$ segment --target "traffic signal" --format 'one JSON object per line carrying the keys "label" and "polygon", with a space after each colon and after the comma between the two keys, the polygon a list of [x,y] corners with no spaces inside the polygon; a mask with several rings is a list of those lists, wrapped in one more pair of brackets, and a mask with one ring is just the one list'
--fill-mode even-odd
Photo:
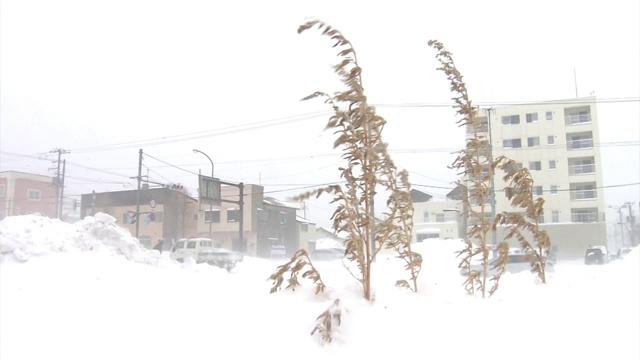
{"label": "traffic signal", "polygon": [[135,224],[136,220],[136,214],[134,213],[130,213],[129,216],[129,223],[131,224]]}

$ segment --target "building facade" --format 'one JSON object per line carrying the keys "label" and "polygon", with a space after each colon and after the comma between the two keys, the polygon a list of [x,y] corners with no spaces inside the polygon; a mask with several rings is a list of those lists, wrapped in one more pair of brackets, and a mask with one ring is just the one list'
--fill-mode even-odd
{"label": "building facade", "polygon": [[4,171],[0,173],[0,219],[9,216],[24,215],[36,213],[53,218],[57,218],[58,207],[55,177],[44,176],[14,171]]}
{"label": "building facade", "polygon": [[[99,211],[115,217],[118,225],[129,230],[131,234],[137,238],[144,247],[151,248],[161,239],[165,239],[165,247],[169,248],[174,240],[185,237],[191,237],[196,235],[196,229],[198,204],[197,200],[177,190],[166,188],[149,188],[145,186],[139,191],[135,190],[82,194],[81,201],[80,217],[93,216]],[[136,211],[139,207],[139,213],[136,217]]]}
{"label": "building facade", "polygon": [[[248,255],[268,258],[275,257],[285,257],[293,255],[300,247],[300,236],[299,227],[296,217],[297,209],[275,199],[264,196],[264,190],[263,186],[252,184],[244,184],[240,186],[221,186],[221,201],[219,205],[199,204],[197,220],[197,235],[205,237],[210,237],[217,241],[224,248],[243,252]],[[239,201],[242,196],[243,208],[241,217]],[[240,236],[240,224],[242,220],[242,240]]]}
{"label": "building facade", "polygon": [[442,201],[434,201],[431,195],[415,190],[411,190],[411,196],[414,208],[412,242],[420,242],[433,238],[446,239],[455,239],[464,237],[464,230],[463,207],[459,197],[459,191],[457,187],[447,195],[446,200]]}
{"label": "building facade", "polygon": [[[491,144],[490,151],[494,159],[503,155],[515,161],[519,167],[528,168],[534,180],[533,187],[534,197],[544,197],[544,214],[539,220],[542,229],[546,230],[559,257],[571,258],[582,257],[588,245],[607,245],[604,198],[596,101],[595,97],[580,98],[503,107],[481,110],[478,115],[483,130],[487,132]],[[497,169],[494,178],[495,213],[521,211],[512,207],[504,192],[507,185],[503,180],[504,173]],[[505,235],[505,228],[499,228],[496,235],[499,242]],[[472,129],[467,130],[468,137],[472,133]],[[519,246],[514,242],[512,246]]]}

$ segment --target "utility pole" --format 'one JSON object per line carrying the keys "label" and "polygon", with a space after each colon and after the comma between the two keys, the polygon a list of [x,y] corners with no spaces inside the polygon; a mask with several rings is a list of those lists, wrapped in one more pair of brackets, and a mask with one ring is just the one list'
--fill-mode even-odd
{"label": "utility pole", "polygon": [[[56,161],[52,161],[53,163],[57,163],[55,183],[56,195],[55,210],[56,208],[56,218],[60,219],[61,215],[61,201],[60,197],[61,191],[61,187],[60,189],[61,183],[60,172],[61,158],[62,154],[67,154],[70,152],[63,149],[59,148],[49,152],[58,154]],[[48,170],[52,170],[51,168]]]}
{"label": "utility pole", "polygon": [[[494,178],[495,176],[494,163],[493,152],[492,150],[493,146],[492,142],[491,121],[491,112],[495,112],[495,108],[488,108],[484,110],[487,115],[488,135],[489,148],[490,176],[491,174],[490,183],[490,197],[491,215],[491,219],[492,225],[495,221],[496,215],[495,190]],[[495,247],[497,244],[497,231],[492,229],[492,243]]]}
{"label": "utility pole", "polygon": [[629,216],[630,237],[630,246],[634,246],[635,244],[636,239],[635,228],[635,219],[633,213],[632,207],[633,203],[631,202],[627,202],[626,204],[628,208]]}
{"label": "utility pole", "polygon": [[238,201],[240,215],[239,213],[239,246],[241,249],[241,251],[246,253],[247,247],[244,241],[243,236],[244,213],[244,185],[242,182],[238,184],[239,190],[239,197]]}
{"label": "utility pole", "polygon": [[622,206],[618,208],[619,217],[620,225],[620,230],[621,244],[620,249],[624,248],[624,225],[623,221],[622,210],[623,206]]}
{"label": "utility pole", "polygon": [[138,168],[137,183],[136,202],[135,225],[135,233],[136,238],[139,238],[139,224],[140,202],[141,180],[143,151],[141,148],[139,151],[139,159]]}
{"label": "utility pole", "polygon": [[63,212],[64,192],[64,188],[66,163],[66,158],[62,163],[62,177],[60,189],[60,197],[58,213],[59,214],[58,218],[62,219],[63,217]]}

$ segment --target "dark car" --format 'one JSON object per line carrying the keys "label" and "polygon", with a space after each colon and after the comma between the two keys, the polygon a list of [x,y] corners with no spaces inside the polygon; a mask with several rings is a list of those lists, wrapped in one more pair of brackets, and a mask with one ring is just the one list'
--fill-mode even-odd
{"label": "dark car", "polygon": [[598,264],[601,265],[605,263],[606,261],[604,252],[599,248],[588,248],[585,253],[585,258],[584,260],[586,265]]}
{"label": "dark car", "polygon": [[311,260],[324,261],[340,259],[345,256],[345,250],[338,248],[326,248],[322,249],[317,249],[311,252],[310,256]]}

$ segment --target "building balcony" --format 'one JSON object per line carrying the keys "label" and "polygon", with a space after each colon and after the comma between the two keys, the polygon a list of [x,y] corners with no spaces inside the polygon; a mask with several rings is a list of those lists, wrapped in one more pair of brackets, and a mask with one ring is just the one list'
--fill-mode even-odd
{"label": "building balcony", "polygon": [[568,169],[570,177],[571,176],[578,175],[582,175],[595,174],[595,164],[572,164],[574,165],[569,165]]}
{"label": "building balcony", "polygon": [[588,139],[584,139],[568,140],[567,143],[567,150],[573,151],[576,150],[589,149],[593,148],[593,140],[594,139],[590,138]]}
{"label": "building balcony", "polygon": [[575,125],[586,124],[591,123],[591,114],[571,114],[567,116],[565,116],[565,124],[568,125]]}
{"label": "building balcony", "polygon": [[592,119],[589,105],[585,106],[582,106],[567,108],[566,107],[564,112],[565,118],[565,125],[570,126],[580,125],[584,124],[588,124],[592,122]]}

